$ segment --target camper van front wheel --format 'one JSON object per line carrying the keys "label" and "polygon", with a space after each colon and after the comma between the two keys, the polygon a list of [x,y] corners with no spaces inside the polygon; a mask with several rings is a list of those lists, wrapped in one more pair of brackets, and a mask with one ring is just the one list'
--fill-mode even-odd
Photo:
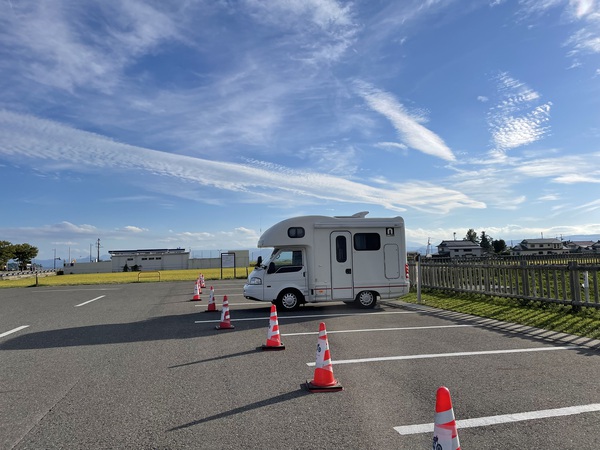
{"label": "camper van front wheel", "polygon": [[285,290],[280,293],[277,300],[277,305],[284,310],[293,310],[297,309],[302,301],[302,296],[298,291],[291,289]]}
{"label": "camper van front wheel", "polygon": [[373,308],[376,303],[376,294],[371,291],[362,291],[357,295],[355,303],[359,306],[363,308]]}

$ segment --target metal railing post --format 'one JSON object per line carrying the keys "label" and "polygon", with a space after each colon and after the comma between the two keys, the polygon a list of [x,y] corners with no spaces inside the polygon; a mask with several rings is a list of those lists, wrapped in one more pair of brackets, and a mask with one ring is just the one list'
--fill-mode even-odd
{"label": "metal railing post", "polygon": [[571,297],[571,303],[573,311],[577,312],[581,311],[581,294],[579,280],[579,274],[578,265],[577,261],[570,261],[568,265],[570,283]]}

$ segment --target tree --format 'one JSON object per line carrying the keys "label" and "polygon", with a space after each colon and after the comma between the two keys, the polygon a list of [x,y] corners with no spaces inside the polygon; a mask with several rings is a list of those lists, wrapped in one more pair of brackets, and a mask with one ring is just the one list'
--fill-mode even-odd
{"label": "tree", "polygon": [[14,245],[7,241],[0,241],[0,269],[4,269],[7,265],[9,260],[14,258]]}
{"label": "tree", "polygon": [[507,249],[506,242],[502,239],[498,239],[500,240],[493,240],[492,244],[495,252],[499,254],[504,253]]}
{"label": "tree", "polygon": [[32,246],[29,244],[25,243],[23,244],[18,244],[14,245],[14,254],[13,259],[19,262],[19,266],[21,270],[26,270],[28,264],[30,264],[32,259],[36,257],[38,253],[37,247]]}
{"label": "tree", "polygon": [[489,252],[493,251],[493,240],[490,236],[486,235],[485,231],[482,231],[481,233],[480,242],[480,246],[487,252]]}
{"label": "tree", "polygon": [[476,244],[479,244],[479,239],[478,241],[477,233],[473,230],[475,229],[469,229],[464,239],[465,240],[470,241]]}

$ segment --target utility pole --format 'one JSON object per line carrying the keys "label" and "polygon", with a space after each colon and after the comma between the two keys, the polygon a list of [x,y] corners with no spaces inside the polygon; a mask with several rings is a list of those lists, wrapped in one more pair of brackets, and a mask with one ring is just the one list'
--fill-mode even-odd
{"label": "utility pole", "polygon": [[101,246],[100,244],[100,240],[98,237],[97,242],[97,262],[100,262],[100,250]]}

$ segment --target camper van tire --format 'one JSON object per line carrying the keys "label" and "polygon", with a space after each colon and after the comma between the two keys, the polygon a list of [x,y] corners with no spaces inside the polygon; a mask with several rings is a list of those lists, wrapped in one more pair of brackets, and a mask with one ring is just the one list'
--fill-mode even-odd
{"label": "camper van tire", "polygon": [[300,305],[304,300],[302,294],[298,291],[294,289],[286,289],[280,293],[276,301],[276,304],[280,309],[289,311],[298,309]]}
{"label": "camper van tire", "polygon": [[356,297],[355,304],[362,308],[374,308],[376,304],[377,300],[377,296],[375,292],[371,291],[361,291]]}

